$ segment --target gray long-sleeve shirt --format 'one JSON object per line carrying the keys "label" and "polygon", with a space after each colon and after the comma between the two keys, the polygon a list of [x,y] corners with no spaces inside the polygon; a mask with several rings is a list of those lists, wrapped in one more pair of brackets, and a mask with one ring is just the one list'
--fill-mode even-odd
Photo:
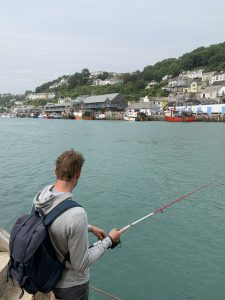
{"label": "gray long-sleeve shirt", "polygon": [[[109,237],[105,238],[104,240],[99,242],[91,248],[89,248],[88,237],[88,221],[86,211],[81,207],[75,207],[68,210],[61,215],[50,225],[49,230],[50,237],[57,254],[58,260],[63,261],[68,252],[70,256],[70,262],[67,262],[63,273],[62,279],[57,283],[56,287],[61,288],[65,288],[80,285],[87,282],[89,279],[89,266],[105,253],[106,249],[111,246],[111,241]],[[72,198],[72,193],[55,193],[52,191],[53,185],[46,187],[41,193],[40,195],[35,197],[34,202],[34,206],[42,210],[44,214],[49,213],[53,208],[66,199]]]}

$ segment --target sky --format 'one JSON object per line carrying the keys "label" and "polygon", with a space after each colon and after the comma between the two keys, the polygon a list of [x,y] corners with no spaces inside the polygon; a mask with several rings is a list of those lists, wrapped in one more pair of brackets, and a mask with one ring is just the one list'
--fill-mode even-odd
{"label": "sky", "polygon": [[26,0],[8,0],[0,2],[0,94],[7,93],[20,94],[28,90],[34,91],[37,86],[65,75],[71,75],[87,67],[89,71],[128,72],[141,71],[145,67],[167,58],[173,57],[177,58],[198,47],[225,42],[225,23],[224,19],[225,5],[225,0],[190,0],[186,1],[174,0],[103,0],[40,0],[36,1]]}

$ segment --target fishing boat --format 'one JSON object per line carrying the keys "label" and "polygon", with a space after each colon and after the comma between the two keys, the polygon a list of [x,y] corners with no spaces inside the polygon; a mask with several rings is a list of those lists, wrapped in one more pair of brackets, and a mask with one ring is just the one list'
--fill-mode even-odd
{"label": "fishing boat", "polygon": [[181,111],[176,110],[176,109],[175,105],[174,108],[172,108],[169,110],[165,112],[165,120],[168,122],[193,122],[195,121],[195,117],[191,112]]}
{"label": "fishing boat", "polygon": [[75,120],[94,120],[95,118],[92,112],[90,111],[83,111],[85,112],[80,111],[78,112],[74,112],[74,116]]}
{"label": "fishing boat", "polygon": [[76,111],[78,112],[74,112],[74,119],[77,120],[82,120],[82,111]]}

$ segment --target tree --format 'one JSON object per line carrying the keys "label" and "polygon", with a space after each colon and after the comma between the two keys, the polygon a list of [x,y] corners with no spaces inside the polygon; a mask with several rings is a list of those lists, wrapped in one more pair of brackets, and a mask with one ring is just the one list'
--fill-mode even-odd
{"label": "tree", "polygon": [[103,72],[103,74],[99,74],[97,77],[97,79],[105,80],[106,79],[109,77],[109,73],[107,72]]}

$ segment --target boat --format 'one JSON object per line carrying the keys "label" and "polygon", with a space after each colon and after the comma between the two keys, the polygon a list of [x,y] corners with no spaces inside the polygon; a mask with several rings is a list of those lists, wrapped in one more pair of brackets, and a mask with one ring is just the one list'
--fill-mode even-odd
{"label": "boat", "polygon": [[104,113],[100,113],[96,115],[95,114],[95,119],[98,120],[105,120],[106,119],[106,115]]}
{"label": "boat", "polygon": [[96,118],[92,115],[94,114],[90,111],[83,111],[85,112],[80,111],[78,112],[74,112],[74,116],[75,120],[93,120]]}
{"label": "boat", "polygon": [[129,111],[128,111],[124,113],[123,119],[126,121],[135,121],[137,117],[137,112]]}
{"label": "boat", "polygon": [[195,117],[192,113],[192,112],[181,111],[177,111],[176,108],[176,107],[175,107],[165,112],[165,120],[168,122],[193,122],[195,121]]}
{"label": "boat", "polygon": [[82,120],[82,111],[77,111],[79,112],[74,112],[74,119],[77,120]]}
{"label": "boat", "polygon": [[47,114],[43,115],[43,118],[48,119],[62,119],[62,115],[55,113],[50,113],[52,114]]}
{"label": "boat", "polygon": [[7,113],[3,113],[1,116],[1,118],[15,118],[16,117],[15,114]]}

